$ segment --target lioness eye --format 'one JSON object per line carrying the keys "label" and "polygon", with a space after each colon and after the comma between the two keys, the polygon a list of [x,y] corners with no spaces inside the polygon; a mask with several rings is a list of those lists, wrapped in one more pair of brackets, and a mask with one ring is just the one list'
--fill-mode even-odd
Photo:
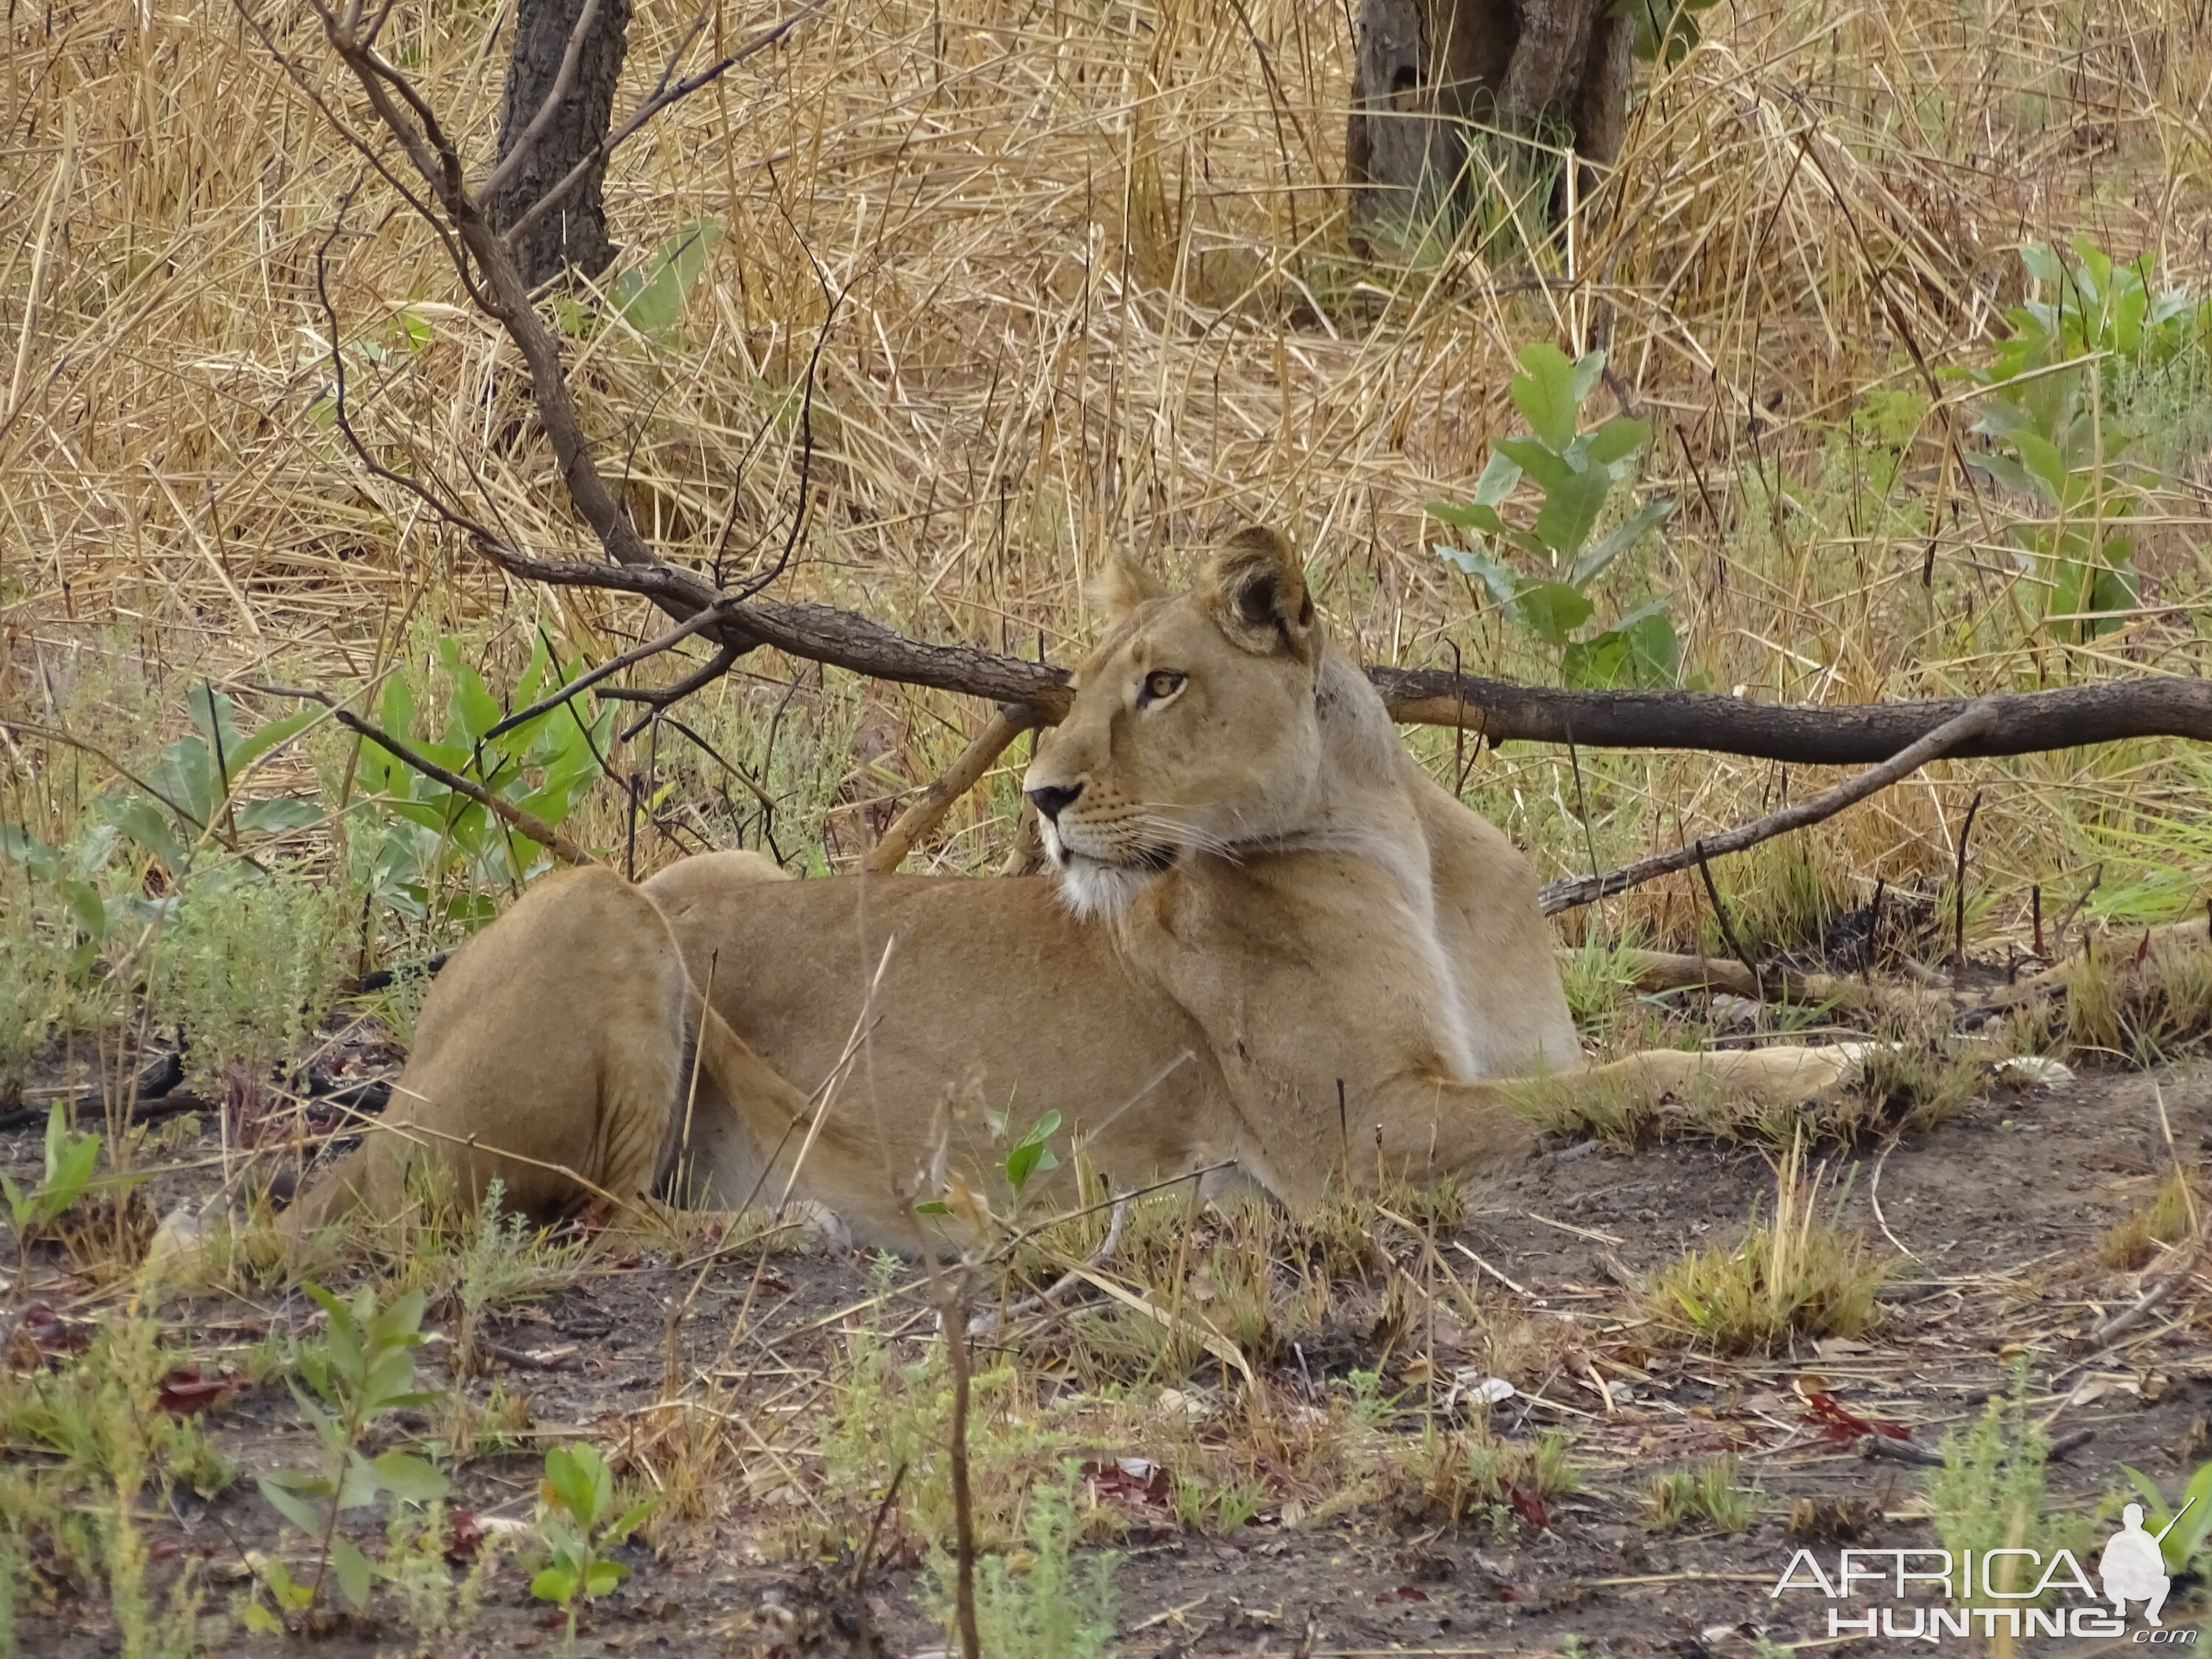
{"label": "lioness eye", "polygon": [[1183,686],[1187,676],[1176,671],[1154,671],[1147,676],[1139,699],[1139,707],[1170,697]]}

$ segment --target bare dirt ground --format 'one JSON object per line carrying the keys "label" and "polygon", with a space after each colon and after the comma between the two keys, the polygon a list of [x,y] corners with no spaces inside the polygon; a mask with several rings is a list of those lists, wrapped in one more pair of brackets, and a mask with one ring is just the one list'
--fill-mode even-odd
{"label": "bare dirt ground", "polygon": [[[1996,1091],[1928,1133],[1857,1157],[1842,1212],[1882,1249],[1902,1251],[1877,1331],[1758,1361],[1723,1361],[1675,1345],[1643,1317],[1634,1286],[1690,1249],[1735,1237],[1775,1178],[1756,1150],[1674,1143],[1626,1155],[1587,1142],[1548,1153],[1478,1194],[1443,1254],[1488,1297],[1571,1332],[1549,1373],[1492,1411],[1492,1427],[1509,1438],[1565,1429],[1582,1486],[1499,1527],[1455,1532],[1376,1501],[1325,1525],[1287,1525],[1275,1507],[1224,1537],[1185,1532],[1144,1480],[1106,1480],[1101,1499],[1127,1509],[1115,1654],[1145,1656],[1537,1652],[1748,1656],[1754,1640],[1831,1646],[1817,1594],[1768,1595],[1799,1540],[1898,1547],[1933,1542],[1918,1468],[1855,1450],[1859,1428],[1886,1424],[1926,1448],[1973,1419],[2022,1354],[2051,1437],[2094,1434],[2051,1466],[2052,1504],[2087,1511],[2134,1465],[2174,1493],[2204,1453],[2212,1382],[2212,1297],[2196,1281],[2101,1352],[2079,1340],[2154,1279],[2105,1267],[2096,1248],[2108,1227],[2146,1204],[2174,1159],[2196,1166],[2212,1141],[2212,1079],[2199,1067],[2084,1075],[2067,1090]],[[787,1488],[684,1535],[663,1560],[636,1542],[619,1552],[635,1573],[582,1624],[579,1653],[920,1654],[940,1646],[910,1553],[896,1551],[854,1590],[852,1565],[763,1559],[766,1506],[799,1501]],[[613,1449],[663,1385],[666,1307],[694,1275],[641,1255],[601,1260],[574,1284],[501,1321],[493,1375],[465,1386],[527,1393],[541,1437],[570,1428]],[[860,1260],[819,1252],[735,1259],[707,1277],[685,1328],[687,1364],[710,1365],[749,1300],[751,1338],[737,1351],[765,1399],[775,1375],[833,1364],[869,1278]],[[308,1437],[289,1395],[275,1387],[227,1395],[209,1420],[241,1477],[212,1503],[182,1495],[144,1519],[155,1563],[200,1560],[220,1603],[277,1534],[249,1476],[306,1457]],[[1734,1449],[1759,1490],[1759,1520],[1735,1538],[1654,1535],[1641,1519],[1652,1476]],[[21,1651],[67,1659],[119,1650],[99,1591],[33,1565],[18,1613]],[[445,1650],[473,1655],[558,1650],[563,1636],[514,1562],[501,1563],[474,1628]],[[200,1303],[185,1319],[211,1376],[272,1328],[302,1322],[301,1306]],[[478,1518],[526,1517],[536,1490],[537,1458],[527,1450],[465,1466],[460,1498]],[[1315,1346],[1260,1380],[1291,1397],[1355,1367],[1405,1365],[1351,1339]],[[349,1625],[304,1648],[335,1656],[410,1650],[411,1638]],[[1435,1390],[1401,1376],[1391,1431],[1416,1432]],[[36,1173],[37,1135],[8,1136],[0,1157],[16,1176]],[[92,1314],[62,1297],[41,1333],[50,1349]],[[220,1650],[282,1650],[288,1644],[233,1634]],[[2174,1603],[2195,1623],[2189,1586]]]}

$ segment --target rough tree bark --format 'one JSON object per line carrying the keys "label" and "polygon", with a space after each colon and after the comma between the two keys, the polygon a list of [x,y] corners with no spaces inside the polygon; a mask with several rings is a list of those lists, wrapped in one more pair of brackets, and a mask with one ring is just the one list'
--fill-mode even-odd
{"label": "rough tree bark", "polygon": [[1476,128],[1494,128],[1509,137],[1492,155],[1507,178],[1523,184],[1544,171],[1540,155],[1511,137],[1569,145],[1584,160],[1607,163],[1618,155],[1625,129],[1633,27],[1609,0],[1362,0],[1356,23],[1354,76],[1346,153],[1355,225],[1364,232],[1395,222],[1422,225],[1467,191]]}
{"label": "rough tree bark", "polygon": [[[525,150],[521,163],[491,191],[487,204],[495,228],[506,232],[577,166],[594,155],[608,136],[617,83],[625,58],[632,0],[596,0],[596,10],[580,42],[568,92]],[[506,84],[497,155],[499,164],[506,162],[558,86],[572,37],[592,0],[520,0]],[[601,155],[558,204],[517,238],[514,253],[525,281],[532,290],[570,269],[595,278],[612,263],[617,250],[609,237],[603,193],[605,158]]]}

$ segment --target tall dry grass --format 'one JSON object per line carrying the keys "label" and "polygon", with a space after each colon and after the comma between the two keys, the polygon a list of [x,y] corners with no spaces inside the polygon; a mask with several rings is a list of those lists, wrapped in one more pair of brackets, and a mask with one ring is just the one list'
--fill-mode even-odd
{"label": "tall dry grass", "polygon": [[[1444,239],[1401,263],[1352,257],[1339,184],[1351,24],[1345,8],[1253,0],[982,6],[971,0],[834,0],[787,45],[684,106],[622,152],[608,188],[617,236],[636,257],[704,215],[727,228],[679,331],[664,340],[610,326],[573,354],[588,415],[646,529],[671,558],[763,560],[781,543],[797,489],[795,390],[835,298],[815,402],[813,500],[789,591],[858,606],[914,632],[1069,660],[1087,633],[1079,579],[1115,549],[1176,566],[1185,546],[1250,515],[1295,530],[1334,627],[1369,659],[1534,676],[1542,665],[1427,549],[1422,502],[1468,489],[1503,421],[1510,356],[1530,339],[1600,344],[1657,432],[1646,482],[1684,502],[1656,550],[1618,577],[1669,594],[1695,671],[1747,695],[1824,702],[2203,667],[2200,598],[2209,470],[2185,398],[2170,412],[2179,452],[2145,538],[2146,612],[2087,647],[2053,644],[2021,616],[1999,503],[1946,461],[1971,417],[1936,368],[1980,359],[2020,285],[2019,244],[2084,233],[2181,281],[2212,278],[2212,30],[2201,0],[1737,4],[1710,15],[1706,45],[1640,96],[1618,171],[1534,251]],[[627,604],[511,588],[401,493],[363,474],[331,429],[329,334],[313,273],[359,168],[222,0],[82,0],[11,11],[0,85],[0,605],[8,703],[149,744],[142,701],[183,676],[359,683],[429,633],[460,630],[496,665],[544,628],[568,649],[604,651],[644,624]],[[2212,846],[2185,816],[2205,778],[2173,744],[1933,769],[1792,852],[1834,902],[1942,869],[1969,794],[1989,791],[1975,834],[2002,921],[2031,878],[2160,907],[2212,878]],[[329,256],[359,418],[381,453],[472,493],[522,545],[582,546],[529,423],[512,353],[463,300],[424,229],[372,178]],[[1560,872],[1742,816],[1795,782],[1748,762],[1525,752],[1474,761],[1466,790]],[[832,858],[856,854],[888,800],[951,757],[976,710],[906,690],[805,691],[812,721],[769,722],[793,667],[757,658],[699,714],[773,778],[766,743],[803,732]],[[507,43],[506,7],[403,4],[386,48],[488,157]],[[1893,466],[1847,424],[1871,392],[1928,401]],[[647,0],[635,25],[629,82],[647,84],[692,15],[688,0]],[[954,818],[940,862],[980,868],[1010,799],[1004,781]],[[1680,935],[1697,907],[1687,885],[1610,903],[1599,925]],[[52,805],[59,752],[15,738],[17,801]],[[757,2],[716,10],[708,44],[734,43],[778,14]],[[347,108],[311,27],[289,22],[286,43]],[[1452,737],[1422,733],[1423,752],[1451,767]]]}

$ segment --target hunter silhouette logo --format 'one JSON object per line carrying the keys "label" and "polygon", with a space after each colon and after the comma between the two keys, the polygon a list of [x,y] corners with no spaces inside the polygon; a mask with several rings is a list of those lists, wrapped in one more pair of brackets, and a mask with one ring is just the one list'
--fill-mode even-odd
{"label": "hunter silhouette logo", "polygon": [[2145,1601],[2144,1617],[2150,1626],[2160,1626],[2160,1611],[2171,1588],[2171,1578],[2165,1569],[2161,1547],[2166,1537],[2196,1501],[2192,1497],[2157,1535],[2142,1531],[2143,1510],[2140,1504],[2130,1503],[2123,1510],[2123,1529],[2108,1541],[2100,1559],[2100,1575],[2106,1596],[2121,1619],[2126,1619],[2129,1601]]}

